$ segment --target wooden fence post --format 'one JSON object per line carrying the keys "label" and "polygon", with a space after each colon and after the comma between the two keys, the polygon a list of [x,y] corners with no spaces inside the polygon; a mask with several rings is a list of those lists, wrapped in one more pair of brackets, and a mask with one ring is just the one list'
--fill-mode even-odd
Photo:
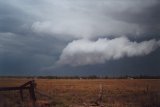
{"label": "wooden fence post", "polygon": [[23,89],[20,89],[20,92],[21,100],[24,101],[23,93]]}
{"label": "wooden fence post", "polygon": [[33,107],[37,106],[35,104],[36,100],[34,88],[35,84],[33,80],[30,85],[30,90],[29,88],[30,96],[32,100]]}

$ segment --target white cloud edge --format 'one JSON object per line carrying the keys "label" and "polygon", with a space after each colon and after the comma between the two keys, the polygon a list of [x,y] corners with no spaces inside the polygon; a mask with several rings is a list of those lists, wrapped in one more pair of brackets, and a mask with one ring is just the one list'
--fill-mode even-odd
{"label": "white cloud edge", "polygon": [[96,41],[92,41],[88,39],[85,39],[75,40],[71,42],[64,48],[60,57],[56,64],[59,65],[81,66],[86,65],[102,64],[109,60],[115,60],[125,57],[127,57],[142,56],[147,55],[154,51],[158,48],[160,47],[160,40],[158,41],[157,41],[154,39],[146,41],[143,41],[139,43],[134,41],[130,41],[127,37],[119,37],[114,39],[101,38]]}

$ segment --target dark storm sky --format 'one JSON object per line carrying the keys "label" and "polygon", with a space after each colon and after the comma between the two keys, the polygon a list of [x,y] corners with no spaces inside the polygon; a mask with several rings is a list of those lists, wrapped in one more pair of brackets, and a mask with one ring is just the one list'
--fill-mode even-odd
{"label": "dark storm sky", "polygon": [[160,75],[160,4],[160,0],[4,0],[6,1],[0,0],[0,75],[101,75],[155,75]]}

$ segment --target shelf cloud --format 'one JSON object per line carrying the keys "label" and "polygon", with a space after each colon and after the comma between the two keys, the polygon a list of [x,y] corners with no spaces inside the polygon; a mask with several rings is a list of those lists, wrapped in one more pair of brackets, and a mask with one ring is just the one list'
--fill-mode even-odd
{"label": "shelf cloud", "polygon": [[118,37],[120,38],[111,39],[103,38],[96,40],[98,41],[93,41],[85,39],[75,40],[68,44],[64,49],[57,64],[63,65],[80,66],[85,65],[100,64],[104,63],[108,60],[114,60],[119,59],[123,57],[127,57],[140,56],[147,55],[157,49],[160,45],[160,41],[157,41],[154,39],[147,41],[138,42],[132,41],[125,37]]}

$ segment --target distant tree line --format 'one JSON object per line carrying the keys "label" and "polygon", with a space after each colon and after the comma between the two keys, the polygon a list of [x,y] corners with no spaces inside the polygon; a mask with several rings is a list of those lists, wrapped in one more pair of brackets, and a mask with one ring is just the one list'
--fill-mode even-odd
{"label": "distant tree line", "polygon": [[101,76],[91,75],[89,76],[0,76],[0,78],[21,78],[36,79],[34,78],[41,79],[160,79],[160,76],[147,76],[146,75],[132,76],[124,75],[126,76],[113,76],[115,77],[111,76]]}

